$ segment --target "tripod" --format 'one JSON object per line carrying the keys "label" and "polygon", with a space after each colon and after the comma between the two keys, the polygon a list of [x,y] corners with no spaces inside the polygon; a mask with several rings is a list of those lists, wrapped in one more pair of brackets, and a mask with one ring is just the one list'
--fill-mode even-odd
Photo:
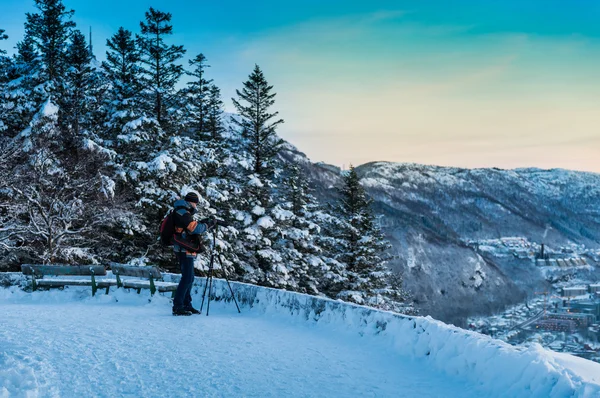
{"label": "tripod", "polygon": [[218,260],[222,271],[238,311],[238,313],[242,313],[241,312],[229,280],[225,271],[221,257],[221,253],[216,250],[216,236],[219,225],[224,225],[223,223],[217,222],[213,230],[213,242],[211,250],[211,254],[208,273],[207,275],[201,303],[200,312],[202,312],[204,302],[208,286],[208,292],[207,309],[206,316],[209,316],[210,296],[212,289],[213,271],[215,256]]}

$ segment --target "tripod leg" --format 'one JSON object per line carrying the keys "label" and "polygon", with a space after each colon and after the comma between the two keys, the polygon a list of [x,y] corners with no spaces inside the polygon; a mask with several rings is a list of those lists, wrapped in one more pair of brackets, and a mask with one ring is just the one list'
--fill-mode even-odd
{"label": "tripod leg", "polygon": [[[209,281],[209,279],[212,279],[212,272],[214,261],[214,254],[211,254],[211,258],[209,264],[209,269],[206,278],[205,286],[203,292],[201,305],[200,310],[201,313],[202,311],[204,302],[207,289]],[[209,291],[209,295],[210,297],[210,293]]]}
{"label": "tripod leg", "polygon": [[210,283],[208,293],[207,307],[207,311],[206,316],[210,315],[209,314],[209,309],[211,297],[212,285],[213,278],[212,271],[212,269],[213,271],[212,266],[209,271],[210,273]]}
{"label": "tripod leg", "polygon": [[238,313],[241,313],[239,306],[235,297],[235,295],[231,286],[228,278],[224,268],[220,253],[219,252],[218,258],[221,268],[222,271],[227,283],[233,299],[236,305],[236,307],[238,311]]}

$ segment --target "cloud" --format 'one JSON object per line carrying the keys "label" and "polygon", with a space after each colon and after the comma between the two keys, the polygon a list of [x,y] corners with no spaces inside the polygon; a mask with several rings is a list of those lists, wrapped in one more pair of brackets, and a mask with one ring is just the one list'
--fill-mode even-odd
{"label": "cloud", "polygon": [[276,106],[286,121],[280,132],[315,160],[323,160],[339,164],[360,163],[372,160],[407,161],[473,167],[497,166],[504,167],[536,166],[548,167],[555,158],[555,166],[600,171],[600,163],[592,160],[600,151],[587,148],[598,142],[590,133],[600,122],[596,105],[600,104],[600,83],[596,78],[595,66],[598,59],[598,47],[591,41],[577,37],[547,37],[518,33],[471,34],[470,26],[426,26],[407,21],[405,11],[381,11],[375,13],[309,21],[270,32],[247,43],[241,57],[268,66],[267,77],[279,93]]}

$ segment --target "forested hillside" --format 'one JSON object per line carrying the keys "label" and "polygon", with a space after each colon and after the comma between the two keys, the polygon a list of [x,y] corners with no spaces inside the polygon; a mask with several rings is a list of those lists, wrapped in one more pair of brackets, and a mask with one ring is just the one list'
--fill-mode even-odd
{"label": "forested hillside", "polygon": [[[354,170],[346,174],[331,205],[321,206],[312,194],[304,170],[282,153],[288,148],[275,131],[284,122],[277,113],[276,92],[257,64],[231,100],[238,113],[233,117],[224,114],[221,93],[206,71],[210,61],[204,54],[186,55],[186,48],[171,41],[174,29],[169,13],[149,8],[135,33],[120,27],[107,41],[108,52],[99,58],[72,21],[73,12],[59,0],[34,0],[38,11],[25,15],[25,34],[12,57],[4,49],[0,57],[0,194],[3,198],[0,213],[1,268],[12,270],[25,262],[63,263],[152,262],[173,269],[174,260],[169,250],[160,246],[157,239],[160,222],[177,198],[192,190],[200,194],[199,217],[217,216],[231,225],[219,232],[217,247],[223,253],[231,278],[257,284],[332,297],[399,311],[409,311],[401,277],[387,270],[388,246],[375,223],[369,201]],[[200,269],[207,259],[205,252],[196,264]]]}

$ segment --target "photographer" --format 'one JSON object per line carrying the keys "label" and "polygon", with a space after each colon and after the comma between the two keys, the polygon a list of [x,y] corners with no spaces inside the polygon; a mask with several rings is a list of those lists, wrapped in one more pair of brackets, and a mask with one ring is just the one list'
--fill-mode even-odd
{"label": "photographer", "polygon": [[203,251],[203,247],[200,239],[200,235],[205,233],[217,225],[215,220],[207,219],[202,222],[198,222],[194,220],[193,216],[197,211],[197,205],[199,201],[198,195],[193,192],[188,192],[184,199],[177,200],[174,205],[173,217],[173,221],[175,228],[175,234],[173,237],[173,246],[175,254],[179,262],[181,270],[181,280],[177,288],[174,299],[172,313],[176,316],[187,316],[201,313],[192,306],[191,290],[194,280],[194,263],[197,253]]}

